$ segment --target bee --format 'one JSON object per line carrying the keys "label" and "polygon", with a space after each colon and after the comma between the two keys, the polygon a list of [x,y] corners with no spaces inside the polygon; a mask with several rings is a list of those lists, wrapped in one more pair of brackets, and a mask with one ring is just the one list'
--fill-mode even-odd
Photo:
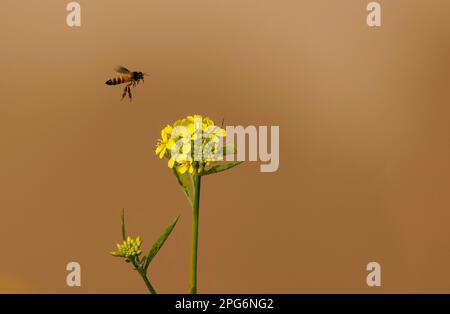
{"label": "bee", "polygon": [[135,71],[131,72],[126,68],[122,66],[116,66],[115,71],[120,75],[116,77],[108,80],[104,84],[111,85],[116,85],[125,83],[129,83],[125,87],[122,96],[121,101],[127,94],[131,102],[132,99],[131,87],[135,88],[134,87],[138,85],[140,81],[144,82],[144,75],[148,77],[148,74],[141,72]]}

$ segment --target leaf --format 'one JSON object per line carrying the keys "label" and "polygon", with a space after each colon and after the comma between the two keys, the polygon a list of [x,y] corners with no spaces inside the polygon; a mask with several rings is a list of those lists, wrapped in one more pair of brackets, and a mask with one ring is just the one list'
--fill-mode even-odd
{"label": "leaf", "polygon": [[243,161],[233,161],[235,162],[231,162],[223,164],[217,165],[207,170],[203,173],[203,175],[207,175],[216,173],[224,171],[230,169],[243,163]]}
{"label": "leaf", "polygon": [[145,265],[146,261],[146,257],[145,255],[142,259],[142,260],[139,261],[139,267],[142,269]]}
{"label": "leaf", "polygon": [[164,232],[159,238],[153,245],[149,252],[149,253],[146,257],[146,259],[144,267],[143,267],[145,272],[146,272],[148,268],[150,263],[159,251],[164,244],[167,239],[170,235],[178,221],[179,217],[179,215],[165,230]]}
{"label": "leaf", "polygon": [[189,203],[191,208],[193,203],[192,198],[192,188],[193,190],[192,182],[191,178],[188,172],[187,172],[183,174],[178,173],[175,168],[172,168],[173,172]]}
{"label": "leaf", "polygon": [[121,217],[122,231],[122,235],[123,241],[126,241],[127,235],[126,237],[125,221],[125,212],[124,214],[125,210],[123,208],[122,210]]}

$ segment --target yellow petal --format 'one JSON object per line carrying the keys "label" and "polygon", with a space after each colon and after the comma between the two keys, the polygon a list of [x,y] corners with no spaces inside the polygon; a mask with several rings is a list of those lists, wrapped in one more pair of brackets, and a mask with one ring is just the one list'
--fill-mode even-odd
{"label": "yellow petal", "polygon": [[173,147],[176,143],[174,139],[172,138],[170,138],[167,143],[166,145],[167,149],[172,149]]}
{"label": "yellow petal", "polygon": [[189,131],[191,135],[194,134],[195,128],[194,129],[194,124],[190,123],[188,126]]}
{"label": "yellow petal", "polygon": [[173,168],[175,161],[176,160],[172,157],[173,158],[170,158],[168,162],[168,166],[169,168]]}
{"label": "yellow petal", "polygon": [[163,148],[163,145],[161,144],[159,145],[158,145],[155,151],[156,154],[159,154]]}
{"label": "yellow petal", "polygon": [[171,134],[173,129],[172,126],[168,125],[164,128],[165,133],[169,135],[170,134]]}
{"label": "yellow petal", "polygon": [[181,149],[181,150],[183,153],[184,154],[189,154],[191,150],[191,146],[190,141],[189,143],[183,144],[183,145]]}
{"label": "yellow petal", "polygon": [[188,164],[184,163],[180,165],[177,169],[178,172],[182,174],[184,174],[187,170],[187,165]]}
{"label": "yellow petal", "polygon": [[166,147],[164,147],[160,152],[159,157],[161,160],[164,156],[166,151]]}
{"label": "yellow petal", "polygon": [[181,153],[177,154],[176,158],[176,162],[181,163],[183,163],[189,160],[190,158],[190,156],[184,153]]}

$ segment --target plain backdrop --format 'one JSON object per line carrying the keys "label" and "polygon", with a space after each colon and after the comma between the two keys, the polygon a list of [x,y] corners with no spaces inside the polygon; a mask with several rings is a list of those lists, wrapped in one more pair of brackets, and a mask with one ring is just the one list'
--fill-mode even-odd
{"label": "plain backdrop", "polygon": [[[125,207],[129,234],[143,237],[146,250],[175,216],[181,215],[179,224],[150,267],[150,277],[158,292],[186,293],[188,286],[191,214],[187,203],[170,170],[152,151],[164,125],[191,113],[203,114],[229,125],[280,125],[280,167],[276,173],[260,173],[258,162],[248,162],[228,172],[205,178],[201,197],[198,290],[204,293],[248,293],[355,292],[395,291],[450,292],[450,87],[450,2],[446,0],[425,1],[413,0],[382,1],[382,28],[372,29],[366,25],[366,4],[370,1],[306,0],[239,0],[81,1],[81,28],[71,28],[66,25],[66,1],[29,1],[3,0],[0,21],[0,206],[0,291],[34,293],[145,293],[145,286],[129,264],[108,255],[120,240],[120,210]],[[104,85],[118,64],[151,74],[133,92],[134,102],[120,101],[122,88]],[[66,264],[74,260],[82,265],[82,287],[73,289],[66,285]],[[367,288],[366,265],[375,260],[382,266],[382,288]]]}

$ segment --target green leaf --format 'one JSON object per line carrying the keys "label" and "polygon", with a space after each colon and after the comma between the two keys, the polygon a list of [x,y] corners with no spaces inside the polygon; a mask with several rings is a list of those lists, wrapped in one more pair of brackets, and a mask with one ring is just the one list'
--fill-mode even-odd
{"label": "green leaf", "polygon": [[159,251],[173,230],[178,221],[179,217],[179,215],[165,230],[164,232],[159,238],[153,245],[149,252],[149,253],[146,257],[146,259],[144,267],[143,267],[145,272],[146,272],[148,268],[150,263]]}
{"label": "green leaf", "polygon": [[217,165],[205,171],[202,175],[207,175],[216,173],[224,171],[230,169],[243,163],[243,161],[233,161],[235,162],[231,162],[223,164]]}
{"label": "green leaf", "polygon": [[175,168],[172,168],[173,172],[188,201],[191,207],[192,207],[193,202],[192,201],[192,191],[193,187],[192,184],[192,180],[190,174],[187,172],[183,174],[178,173]]}
{"label": "green leaf", "polygon": [[142,270],[145,265],[146,261],[146,259],[147,258],[145,255],[139,262],[139,266]]}
{"label": "green leaf", "polygon": [[125,222],[125,212],[124,214],[125,210],[123,208],[122,210],[121,217],[122,231],[122,235],[123,241],[125,241],[127,237],[126,235]]}

